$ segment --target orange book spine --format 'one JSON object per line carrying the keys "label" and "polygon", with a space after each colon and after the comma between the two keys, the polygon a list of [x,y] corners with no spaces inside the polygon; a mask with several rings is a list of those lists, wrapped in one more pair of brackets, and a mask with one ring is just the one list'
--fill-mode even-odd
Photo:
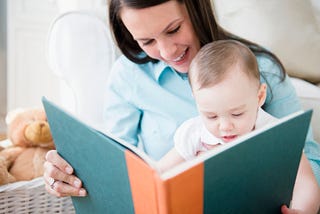
{"label": "orange book spine", "polygon": [[140,214],[186,214],[184,213],[196,214],[203,213],[203,200],[204,172],[204,167],[203,163],[197,165],[180,174],[167,180],[162,180],[155,170],[154,170],[147,164],[137,156],[129,151],[126,151],[126,159],[131,190],[134,206],[135,213]]}
{"label": "orange book spine", "polygon": [[159,176],[156,176],[156,181],[158,201],[158,214],[183,214],[187,213],[192,214],[196,214],[203,213],[203,201],[204,171],[204,167],[203,162],[186,171],[174,177],[164,181],[159,178]]}
{"label": "orange book spine", "polygon": [[140,158],[131,152],[127,150],[125,152],[127,167],[131,189],[132,197],[134,205],[134,210],[136,214],[158,214],[158,206],[157,193],[154,176],[156,174],[154,170]]}

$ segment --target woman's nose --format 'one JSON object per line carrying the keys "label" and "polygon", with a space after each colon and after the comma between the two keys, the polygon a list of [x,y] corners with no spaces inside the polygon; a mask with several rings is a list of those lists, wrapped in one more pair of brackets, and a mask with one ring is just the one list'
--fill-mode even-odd
{"label": "woman's nose", "polygon": [[175,44],[168,39],[158,42],[158,46],[161,57],[166,60],[174,60],[173,56],[174,57],[176,57],[176,52],[177,48]]}

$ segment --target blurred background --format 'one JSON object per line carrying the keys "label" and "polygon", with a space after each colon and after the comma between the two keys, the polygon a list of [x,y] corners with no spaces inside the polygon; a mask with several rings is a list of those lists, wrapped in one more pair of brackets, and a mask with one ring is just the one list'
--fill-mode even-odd
{"label": "blurred background", "polygon": [[48,65],[45,52],[46,48],[46,37],[52,21],[55,17],[64,12],[75,10],[93,10],[100,13],[105,13],[106,7],[106,0],[9,0],[0,0],[0,138],[6,130],[5,117],[9,111],[19,108],[29,108],[41,106],[41,97],[45,96],[53,100],[59,100],[59,81],[49,68]]}
{"label": "blurred background", "polygon": [[[7,26],[6,23],[7,14],[6,13],[6,1],[4,0],[0,0],[0,133],[3,133],[5,125],[4,124],[4,119],[6,112],[7,98],[7,94],[6,86],[7,88],[6,77],[7,79],[6,68],[7,68],[6,61],[7,52],[6,43],[7,38],[6,33]],[[0,135],[0,139],[1,141],[1,137]]]}
{"label": "blurred background", "polygon": [[[67,94],[65,90],[61,90],[62,86],[61,82],[49,67],[46,57],[47,43],[47,38],[50,27],[55,17],[69,11],[89,11],[99,16],[106,25],[107,0],[0,0],[0,135],[6,131],[5,119],[6,113],[19,108],[28,108],[41,106],[41,97],[45,96],[51,100],[57,102]],[[213,0],[217,21],[226,29],[238,35],[262,45],[276,54],[285,66],[288,73],[291,77],[298,78],[293,82],[305,109],[311,108],[315,110],[313,118],[314,133],[316,133],[316,139],[320,140],[320,74],[319,70],[320,40],[320,0],[272,0],[268,1],[244,0]],[[74,42],[90,37],[93,32],[91,30],[83,35],[79,34],[68,42],[70,48]],[[87,49],[77,46],[83,52],[89,51],[91,58],[95,58],[90,49]],[[77,63],[78,68],[74,70],[81,72],[80,68],[85,70],[83,63]],[[62,45],[62,52],[68,54],[67,47]],[[107,57],[102,57],[101,63],[108,63]],[[97,53],[101,50],[97,49]]]}

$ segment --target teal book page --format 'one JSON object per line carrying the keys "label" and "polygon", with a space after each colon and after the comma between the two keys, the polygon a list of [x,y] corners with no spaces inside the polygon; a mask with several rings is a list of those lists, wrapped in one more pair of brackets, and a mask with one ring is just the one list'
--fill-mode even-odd
{"label": "teal book page", "polygon": [[110,138],[87,126],[78,120],[68,114],[43,97],[43,102],[50,127],[58,153],[72,165],[75,171],[75,175],[79,177],[83,182],[84,188],[88,191],[88,196],[84,197],[71,197],[77,214],[104,213],[121,214],[134,213],[134,209],[132,199],[124,151],[127,149]]}
{"label": "teal book page", "polygon": [[307,111],[260,133],[204,161],[204,213],[245,213],[255,213],[264,214],[281,213],[280,210],[281,205],[285,204],[289,206],[297,172],[308,129],[312,112]]}

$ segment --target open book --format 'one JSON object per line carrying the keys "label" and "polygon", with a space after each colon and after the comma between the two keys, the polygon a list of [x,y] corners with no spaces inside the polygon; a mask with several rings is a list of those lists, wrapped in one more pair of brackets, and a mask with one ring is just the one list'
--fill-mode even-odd
{"label": "open book", "polygon": [[177,166],[162,174],[158,173],[155,162],[139,149],[109,134],[103,133],[87,125],[43,97],[43,102],[58,153],[74,167],[75,173],[83,182],[84,187],[89,192],[87,197],[73,197],[72,199],[77,213],[117,213],[121,214],[138,213],[152,214],[177,213],[183,214],[188,213],[279,213],[281,204],[289,205],[292,195],[293,188],[311,117],[311,110],[304,112],[297,112],[263,128],[255,131],[234,141]]}

